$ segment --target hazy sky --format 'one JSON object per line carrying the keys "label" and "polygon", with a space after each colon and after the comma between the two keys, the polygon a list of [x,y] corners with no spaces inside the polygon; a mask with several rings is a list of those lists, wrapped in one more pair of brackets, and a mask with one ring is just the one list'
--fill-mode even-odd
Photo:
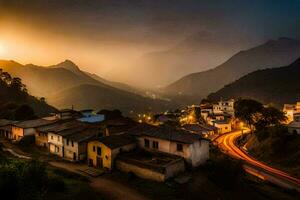
{"label": "hazy sky", "polygon": [[[118,80],[124,80],[125,74],[120,75],[119,70],[132,74],[131,65],[143,55],[150,52],[167,50],[179,44],[187,38],[194,34],[209,34],[212,39],[226,47],[232,53],[253,46],[270,39],[284,36],[300,39],[300,0],[239,0],[123,0],[0,0],[0,58],[7,59],[13,59],[24,64],[29,63],[48,65],[54,64],[69,58],[80,65],[83,69],[107,78]],[[226,41],[231,41],[227,47]]]}

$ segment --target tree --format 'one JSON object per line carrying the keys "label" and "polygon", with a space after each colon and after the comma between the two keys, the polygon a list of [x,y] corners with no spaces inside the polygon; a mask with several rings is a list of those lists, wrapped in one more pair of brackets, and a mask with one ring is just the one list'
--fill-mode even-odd
{"label": "tree", "polygon": [[255,122],[258,115],[259,115],[263,108],[263,106],[260,102],[250,99],[239,99],[239,100],[235,102],[234,106],[235,110],[235,117],[247,123],[250,128],[252,134],[252,127]]}
{"label": "tree", "polygon": [[274,107],[270,107],[264,107],[261,111],[259,117],[259,118],[254,124],[256,129],[259,130],[265,129],[270,126],[273,126],[278,125],[282,122],[286,120],[286,117],[283,112]]}
{"label": "tree", "polygon": [[12,79],[11,75],[7,72],[2,72],[1,75],[1,80],[2,80],[8,85],[10,85],[12,80]]}
{"label": "tree", "polygon": [[35,118],[35,114],[33,110],[30,106],[26,105],[24,105],[20,106],[20,107],[16,109],[15,114],[15,120],[27,120]]}

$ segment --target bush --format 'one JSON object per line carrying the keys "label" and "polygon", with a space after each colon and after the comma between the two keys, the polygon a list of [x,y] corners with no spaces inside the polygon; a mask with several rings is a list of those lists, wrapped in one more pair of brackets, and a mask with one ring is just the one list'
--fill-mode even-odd
{"label": "bush", "polygon": [[50,179],[49,177],[48,184],[49,191],[62,192],[64,192],[66,189],[65,182],[58,177],[51,177]]}
{"label": "bush", "polygon": [[209,170],[209,172],[208,177],[214,182],[221,187],[222,187],[226,189],[232,189],[241,184],[242,182],[242,177],[243,179],[245,173],[242,166],[242,162],[241,161],[237,161],[225,155],[215,148],[212,153],[213,154],[210,161],[205,168]]}

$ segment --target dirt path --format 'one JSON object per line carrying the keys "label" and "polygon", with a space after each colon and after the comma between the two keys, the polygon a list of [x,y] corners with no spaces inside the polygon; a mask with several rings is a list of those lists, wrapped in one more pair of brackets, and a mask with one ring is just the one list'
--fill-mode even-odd
{"label": "dirt path", "polygon": [[86,177],[90,180],[90,183],[91,187],[103,194],[106,199],[119,200],[146,200],[147,198],[142,195],[137,191],[125,185],[115,181],[100,176],[98,177],[92,177],[83,172],[84,171],[88,168],[85,164],[76,164],[64,162],[50,162],[49,164],[55,167],[59,168],[82,175]]}

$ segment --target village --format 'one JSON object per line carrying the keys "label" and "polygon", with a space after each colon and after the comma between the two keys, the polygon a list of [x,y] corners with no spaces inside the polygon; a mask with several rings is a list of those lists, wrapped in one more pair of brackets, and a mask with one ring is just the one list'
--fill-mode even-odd
{"label": "village", "polygon": [[[156,114],[139,114],[135,120],[122,116],[120,111],[103,110],[97,113],[92,110],[85,110],[77,111],[73,109],[65,109],[44,118],[22,121],[0,120],[0,133],[2,138],[16,144],[26,140],[67,162],[78,163],[84,163],[94,175],[100,169],[106,172],[112,172],[116,170],[154,181],[163,182],[184,172],[202,165],[210,158],[210,147],[215,139],[224,134],[234,131],[242,131],[247,128],[245,124],[234,117],[234,99],[226,101],[222,100],[216,103],[203,102],[199,105],[193,105],[180,110]],[[285,105],[283,111],[288,119],[288,130],[292,133],[300,134],[300,103],[293,105]]]}

